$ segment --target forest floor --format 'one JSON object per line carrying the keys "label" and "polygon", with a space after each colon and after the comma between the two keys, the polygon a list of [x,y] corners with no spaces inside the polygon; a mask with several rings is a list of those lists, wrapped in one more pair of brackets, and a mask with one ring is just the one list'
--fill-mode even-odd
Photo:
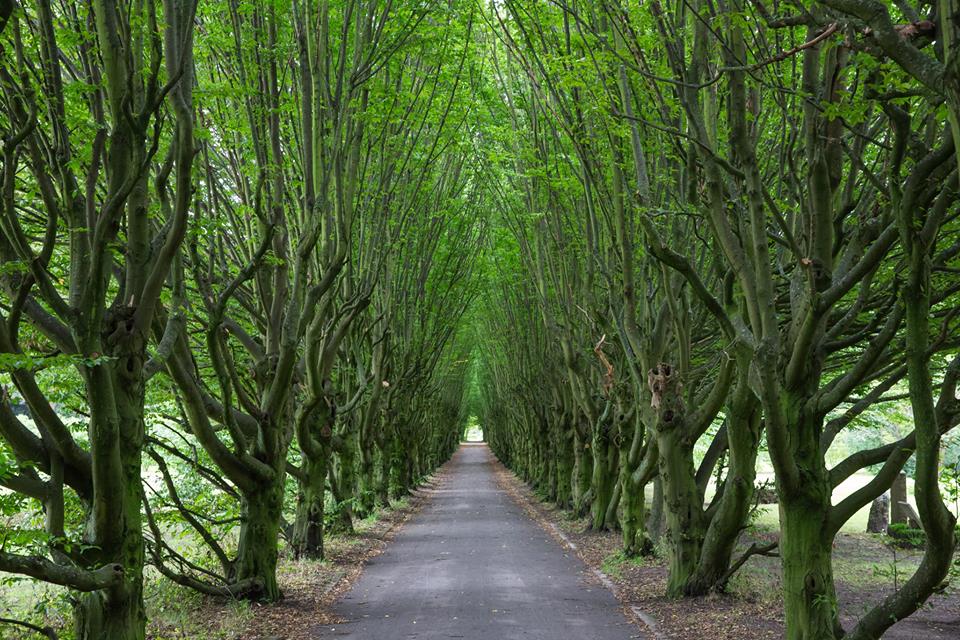
{"label": "forest floor", "polygon": [[[775,640],[784,636],[780,580],[779,558],[754,556],[732,580],[729,594],[677,600],[664,597],[667,573],[665,561],[659,557],[629,559],[622,555],[620,534],[615,532],[589,532],[587,519],[577,519],[540,499],[531,488],[497,462],[498,483],[546,530],[565,546],[572,546],[583,561],[609,578],[611,587],[626,609],[643,618],[654,636],[663,640]],[[834,549],[834,567],[843,624],[849,630],[855,625],[858,617],[908,579],[919,563],[922,551],[897,549],[887,545],[884,536],[841,532],[837,537]],[[932,597],[921,611],[893,626],[884,636],[885,640],[957,640],[960,636],[960,588]],[[755,541],[774,541],[778,532],[759,525],[743,538],[741,548]]]}

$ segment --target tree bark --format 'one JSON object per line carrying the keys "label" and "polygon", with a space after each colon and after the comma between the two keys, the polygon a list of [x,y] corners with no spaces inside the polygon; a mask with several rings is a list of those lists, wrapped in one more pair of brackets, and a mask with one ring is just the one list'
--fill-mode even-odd
{"label": "tree bark", "polygon": [[299,489],[296,513],[291,543],[295,557],[324,560],[324,509],[326,494],[326,486],[330,452],[328,447],[323,447],[326,451],[317,456],[304,456],[302,479],[298,480]]}
{"label": "tree bark", "polygon": [[251,593],[252,598],[270,602],[278,601],[282,596],[277,580],[276,571],[278,559],[278,543],[283,502],[283,477],[280,473],[280,481],[259,486],[255,491],[243,493],[242,503],[242,519],[237,553],[235,581],[255,580],[260,582],[262,586],[260,591]]}

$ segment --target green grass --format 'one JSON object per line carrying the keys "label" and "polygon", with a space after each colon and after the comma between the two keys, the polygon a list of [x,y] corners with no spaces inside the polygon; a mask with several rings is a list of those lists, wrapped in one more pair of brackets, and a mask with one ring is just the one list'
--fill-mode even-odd
{"label": "green grass", "polygon": [[[61,587],[27,579],[13,578],[8,580],[6,574],[1,574],[5,579],[0,584],[0,617],[6,617],[48,625],[58,628],[65,626],[71,621],[72,612],[68,600],[68,590]],[[0,638],[7,638],[12,628],[0,625]],[[36,637],[35,633],[33,636],[23,635],[22,637]],[[12,635],[16,638],[22,636]]]}
{"label": "green grass", "polygon": [[600,567],[603,572],[612,578],[618,579],[622,577],[623,567],[628,564],[635,566],[646,566],[650,560],[642,556],[629,557],[621,551],[617,551],[605,557]]}
{"label": "green grass", "polygon": [[914,573],[919,565],[919,557],[896,555],[891,554],[885,558],[881,556],[871,559],[842,557],[834,557],[833,562],[834,575],[836,579],[854,587],[867,589],[877,587],[886,587],[896,582],[900,585]]}

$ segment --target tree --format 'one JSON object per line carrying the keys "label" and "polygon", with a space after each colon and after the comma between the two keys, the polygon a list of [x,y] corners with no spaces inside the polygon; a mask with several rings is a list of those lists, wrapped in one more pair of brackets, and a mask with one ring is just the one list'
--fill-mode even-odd
{"label": "tree", "polygon": [[[143,638],[145,618],[142,591],[141,456],[144,438],[144,387],[163,354],[149,355],[147,348],[170,270],[188,228],[194,152],[193,73],[194,2],[168,0],[161,5],[139,2],[123,9],[108,1],[56,8],[48,1],[14,11],[5,41],[0,78],[3,87],[4,131],[2,260],[5,310],[0,337],[6,370],[14,388],[5,387],[0,432],[14,457],[2,485],[43,503],[47,522],[36,553],[3,552],[0,567],[83,592],[76,602],[78,638]],[[54,366],[82,393],[71,398],[81,429],[67,422],[42,372]],[[83,517],[66,513],[69,492],[82,502]],[[33,426],[12,411],[12,403],[25,404]]]}

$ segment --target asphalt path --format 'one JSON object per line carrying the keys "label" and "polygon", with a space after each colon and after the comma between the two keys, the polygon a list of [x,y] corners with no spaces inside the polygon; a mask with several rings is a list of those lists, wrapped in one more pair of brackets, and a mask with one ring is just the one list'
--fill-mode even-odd
{"label": "asphalt path", "polygon": [[335,608],[347,622],[317,628],[317,637],[387,640],[462,638],[468,640],[623,640],[640,637],[635,627],[627,621],[613,595],[593,578],[586,566],[533,522],[494,481],[493,457],[486,445],[466,444],[455,455],[428,503],[407,523],[383,553],[370,561],[356,583]]}

